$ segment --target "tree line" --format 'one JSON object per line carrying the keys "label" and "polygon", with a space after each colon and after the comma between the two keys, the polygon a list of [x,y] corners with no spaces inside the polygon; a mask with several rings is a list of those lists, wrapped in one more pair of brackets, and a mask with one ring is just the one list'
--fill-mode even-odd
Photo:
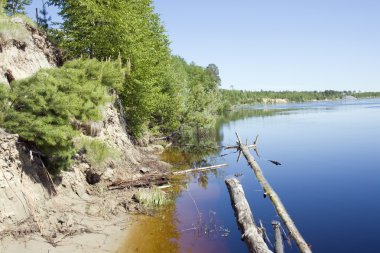
{"label": "tree line", "polygon": [[326,90],[324,91],[263,91],[265,90],[258,91],[236,90],[231,90],[221,89],[220,91],[223,98],[224,104],[224,108],[229,108],[234,105],[244,104],[248,104],[263,103],[267,99],[285,99],[290,102],[302,102],[320,100],[332,100],[341,99],[350,96],[357,98],[367,98],[380,97],[380,92],[367,92],[345,91]]}

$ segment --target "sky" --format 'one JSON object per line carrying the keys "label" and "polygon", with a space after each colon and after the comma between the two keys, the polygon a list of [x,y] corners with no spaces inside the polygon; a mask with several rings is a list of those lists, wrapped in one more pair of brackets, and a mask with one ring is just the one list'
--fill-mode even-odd
{"label": "sky", "polygon": [[[328,89],[341,90],[380,91],[380,0],[374,0],[199,0],[154,0],[155,9],[160,15],[171,42],[172,53],[181,56],[186,60],[205,67],[210,63],[216,64],[219,68],[223,88],[229,88],[249,90],[324,90]],[[36,5],[40,5],[38,0],[34,0],[34,4],[27,9],[32,14]]]}

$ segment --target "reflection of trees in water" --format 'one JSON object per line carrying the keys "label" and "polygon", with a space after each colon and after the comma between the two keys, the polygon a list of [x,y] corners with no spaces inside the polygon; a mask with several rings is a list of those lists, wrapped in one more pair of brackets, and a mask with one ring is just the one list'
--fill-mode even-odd
{"label": "reflection of trees in water", "polygon": [[204,189],[206,189],[209,181],[210,176],[214,176],[216,178],[224,178],[225,174],[225,171],[222,169],[211,169],[213,170],[205,171],[204,171],[197,173],[197,179],[198,185],[202,187]]}
{"label": "reflection of trees in water", "polygon": [[190,128],[184,127],[181,132],[181,134],[174,141],[175,146],[180,147],[183,151],[199,156],[197,157],[202,157],[208,156],[219,153],[220,149],[218,142],[219,139],[217,135],[218,133],[215,128]]}
{"label": "reflection of trees in water", "polygon": [[[174,165],[175,169],[180,170],[191,168],[208,166],[215,163],[216,158],[220,155],[221,149],[221,144],[224,138],[222,127],[232,121],[254,117],[264,117],[273,116],[287,111],[290,109],[242,109],[240,110],[225,112],[217,121],[214,127],[210,128],[203,128],[197,127],[193,128],[187,127],[182,128],[181,133],[174,138],[172,148],[165,150],[161,157],[164,160]],[[208,183],[208,177],[212,174],[217,177],[221,175],[217,173],[223,173],[223,170],[212,170],[206,172],[196,173],[198,182],[201,187],[206,188]]]}
{"label": "reflection of trees in water", "polygon": [[198,180],[198,185],[199,185],[204,189],[206,189],[208,184],[208,172],[202,172],[200,173],[199,174],[198,178],[197,182]]}
{"label": "reflection of trees in water", "polygon": [[168,149],[163,153],[161,157],[163,160],[168,162],[178,169],[182,169],[200,167],[207,166],[214,162],[216,156],[219,154],[221,149],[218,143],[216,135],[217,133],[214,128],[201,128],[195,129],[187,128],[183,128],[180,135],[176,136],[176,137],[173,141],[173,148]]}
{"label": "reflection of trees in water", "polygon": [[222,126],[231,122],[235,121],[249,118],[254,117],[266,117],[275,116],[279,114],[289,112],[287,111],[295,110],[294,108],[278,109],[255,109],[251,108],[247,107],[249,108],[242,108],[238,110],[224,112],[218,119],[216,123],[216,128],[222,130]]}

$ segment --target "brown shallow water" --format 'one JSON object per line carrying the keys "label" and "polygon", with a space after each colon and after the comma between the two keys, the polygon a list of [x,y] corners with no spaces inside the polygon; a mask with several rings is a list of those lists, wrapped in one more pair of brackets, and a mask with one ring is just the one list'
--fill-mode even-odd
{"label": "brown shallow water", "polygon": [[[118,253],[127,253],[142,252],[146,253],[163,252],[195,252],[199,253],[220,252],[226,252],[224,243],[219,241],[225,231],[219,228],[211,232],[212,225],[210,221],[202,222],[202,225],[198,227],[199,221],[197,213],[192,205],[187,209],[181,209],[180,215],[177,213],[175,205],[171,204],[170,206],[160,211],[153,216],[138,216],[137,220],[131,228],[129,233]],[[218,240],[218,243],[209,243],[214,240]],[[208,224],[208,229],[206,224]]]}
{"label": "brown shallow water", "polygon": [[216,214],[210,210],[206,211],[199,209],[198,204],[202,206],[212,198],[218,198],[219,193],[218,188],[211,185],[206,187],[207,183],[200,174],[176,178],[173,182],[173,186],[168,191],[174,195],[175,202],[171,203],[156,211],[153,216],[141,215],[135,215],[135,221],[123,244],[119,249],[118,253],[147,252],[145,253],[164,252],[195,252],[199,253],[220,252],[227,252],[225,246],[224,242],[229,233],[228,229],[224,228],[222,222],[216,220]]}
{"label": "brown shallow water", "polygon": [[[224,243],[229,232],[220,221],[217,221],[215,212],[211,210],[202,210],[198,205],[204,206],[203,202],[207,202],[211,199],[218,198],[219,192],[218,188],[208,184],[207,179],[207,173],[196,173],[192,175],[178,176],[171,179],[172,187],[165,189],[171,195],[175,202],[171,203],[156,211],[153,216],[140,215],[136,216],[137,221],[132,226],[123,244],[119,249],[118,253],[145,252],[149,253],[160,252],[195,252],[199,253],[218,252],[227,252]],[[175,150],[166,150],[162,155],[161,159],[174,164],[176,169],[185,169],[194,166],[198,166],[199,156],[186,153]]]}
{"label": "brown shallow water", "polygon": [[146,252],[179,252],[179,247],[177,241],[179,237],[174,218],[175,205],[170,205],[168,208],[161,210],[154,216],[147,216],[141,215],[137,216],[137,220],[130,229],[130,232],[121,248],[119,249],[119,253]]}

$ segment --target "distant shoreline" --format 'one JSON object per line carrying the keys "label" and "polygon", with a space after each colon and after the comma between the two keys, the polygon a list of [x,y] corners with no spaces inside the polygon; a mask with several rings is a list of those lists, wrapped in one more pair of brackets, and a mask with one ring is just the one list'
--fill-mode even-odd
{"label": "distant shoreline", "polygon": [[289,101],[283,102],[283,100],[279,101],[281,102],[263,103],[258,103],[260,102],[253,103],[239,104],[233,105],[229,111],[232,111],[242,109],[248,109],[247,107],[251,106],[262,105],[279,105],[284,104],[282,105],[291,104],[298,104],[314,102],[322,102],[345,101],[359,101],[369,99],[379,99],[380,97],[363,97],[361,98],[356,98],[352,99],[352,98],[347,99],[343,98],[334,99],[314,100],[300,101],[302,102],[294,101]]}

